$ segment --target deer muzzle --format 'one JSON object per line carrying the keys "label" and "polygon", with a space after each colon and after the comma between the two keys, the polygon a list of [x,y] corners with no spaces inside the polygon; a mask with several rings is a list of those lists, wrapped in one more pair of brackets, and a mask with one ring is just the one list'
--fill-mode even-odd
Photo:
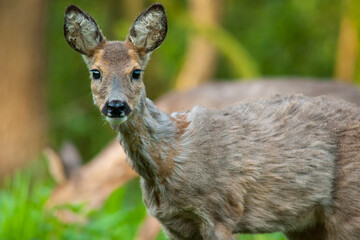
{"label": "deer muzzle", "polygon": [[107,101],[101,111],[103,115],[109,118],[124,118],[128,116],[130,114],[131,110],[127,102],[126,101],[116,100],[110,100],[112,101]]}

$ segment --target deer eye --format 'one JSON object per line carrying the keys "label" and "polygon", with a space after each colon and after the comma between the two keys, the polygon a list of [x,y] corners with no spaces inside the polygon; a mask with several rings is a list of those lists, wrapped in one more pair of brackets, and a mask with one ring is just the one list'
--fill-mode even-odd
{"label": "deer eye", "polygon": [[101,74],[100,71],[93,69],[94,70],[90,70],[91,74],[92,74],[92,78],[95,80],[99,80],[101,78]]}
{"label": "deer eye", "polygon": [[141,72],[143,70],[137,69],[133,71],[132,74],[132,79],[138,80],[139,78],[140,80]]}

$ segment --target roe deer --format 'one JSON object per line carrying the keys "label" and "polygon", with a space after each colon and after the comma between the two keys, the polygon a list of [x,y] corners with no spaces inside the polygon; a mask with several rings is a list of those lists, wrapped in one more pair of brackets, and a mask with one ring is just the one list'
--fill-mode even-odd
{"label": "roe deer", "polygon": [[[80,168],[69,166],[68,162],[73,162],[66,159],[66,156],[54,156],[52,151],[47,153],[50,163],[51,171],[57,181],[58,185],[53,191],[46,206],[50,208],[68,203],[77,204],[82,203],[86,203],[86,209],[82,212],[75,213],[65,209],[60,209],[56,210],[56,214],[62,221],[69,222],[81,222],[86,221],[84,217],[90,210],[100,208],[107,197],[117,188],[121,186],[137,176],[125,161],[125,154],[118,141],[114,142],[105,147],[103,151],[91,161]],[[190,110],[195,104],[199,104],[205,107],[223,108],[233,103],[244,100],[245,98],[266,97],[278,93],[288,94],[293,93],[302,93],[308,96],[317,96],[326,94],[352,102],[360,106],[360,91],[355,86],[347,85],[331,81],[319,81],[319,79],[301,78],[295,78],[265,79],[256,79],[252,81],[241,82],[237,81],[227,82],[215,82],[206,84],[185,92],[174,92],[167,94],[159,99],[155,102],[160,110],[170,113],[176,111],[183,111]],[[159,229],[157,222],[153,220],[148,216],[136,239],[151,240],[156,238]],[[218,95],[222,96],[221,100]]]}
{"label": "roe deer", "polygon": [[279,96],[257,100],[249,100],[222,110],[217,110],[195,107],[191,111],[169,115],[161,111],[146,97],[142,74],[150,55],[164,40],[167,30],[167,20],[163,5],[154,4],[140,14],[134,23],[125,42],[106,41],[94,19],[73,4],[66,9],[64,28],[66,40],[73,49],[81,53],[91,72],[91,85],[94,102],[116,132],[135,171],[140,175],[144,201],[149,213],[159,220],[170,239],[232,239],[232,233],[254,233],[282,231],[291,239],[356,239],[360,237],[360,186],[359,175],[360,119],[359,108],[355,105],[328,97],[309,98],[301,95]]}

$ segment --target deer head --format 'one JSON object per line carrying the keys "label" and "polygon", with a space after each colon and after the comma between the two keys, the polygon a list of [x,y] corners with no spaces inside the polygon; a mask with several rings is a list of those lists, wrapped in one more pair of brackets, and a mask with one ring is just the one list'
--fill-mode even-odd
{"label": "deer head", "polygon": [[138,104],[140,99],[145,99],[146,95],[142,77],[142,73],[146,65],[153,50],[159,47],[166,37],[167,29],[167,19],[164,7],[160,4],[153,4],[139,15],[134,22],[125,41],[107,41],[95,21],[91,16],[74,5],[70,5],[66,10],[65,14],[64,31],[65,39],[72,48],[81,54],[90,71],[91,85],[94,103],[99,107],[101,112],[112,125],[120,124],[126,121]]}

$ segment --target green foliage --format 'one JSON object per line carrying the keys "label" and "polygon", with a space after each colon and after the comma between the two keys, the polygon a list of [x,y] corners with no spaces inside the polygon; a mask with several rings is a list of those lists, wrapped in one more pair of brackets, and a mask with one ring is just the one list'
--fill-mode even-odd
{"label": "green foliage", "polygon": [[279,233],[274,233],[272,234],[253,234],[255,235],[246,234],[238,236],[238,239],[241,240],[286,240],[285,236],[283,234]]}
{"label": "green foliage", "polygon": [[[287,1],[277,0],[270,1],[262,0],[257,1],[247,0],[240,1],[234,0],[228,0],[224,7],[224,11],[223,25],[233,36],[241,42],[259,66],[260,72],[264,75],[281,75],[310,76],[327,77],[332,76],[336,54],[337,41],[339,25],[339,7],[341,1],[321,0],[304,1],[300,0],[291,0]],[[223,58],[218,61],[219,63],[217,76],[221,78],[225,77],[230,77],[227,62],[222,60]]]}
{"label": "green foliage", "polygon": [[[89,221],[86,225],[74,224],[64,224],[57,220],[51,211],[45,211],[45,204],[54,185],[52,181],[48,178],[42,179],[37,178],[36,171],[28,170],[18,172],[12,178],[7,180],[3,188],[0,192],[0,239],[7,240],[53,239],[78,240],[102,239],[107,240],[115,239],[126,240],[133,239],[140,224],[145,217],[146,211],[141,199],[141,191],[139,186],[138,179],[131,182],[127,185],[115,191],[106,202],[102,209],[91,212],[88,216]],[[76,212],[80,211],[82,206],[67,206],[61,207],[71,211]]]}
{"label": "green foliage", "polygon": [[46,223],[46,216],[43,212],[43,207],[51,190],[51,185],[46,183],[41,183],[32,179],[31,174],[31,169],[26,172],[19,172],[11,179],[7,179],[4,184],[4,189],[0,191],[0,235],[1,239],[9,240],[26,239],[35,239],[43,234],[43,231],[48,229],[49,225],[43,225],[40,223]]}

